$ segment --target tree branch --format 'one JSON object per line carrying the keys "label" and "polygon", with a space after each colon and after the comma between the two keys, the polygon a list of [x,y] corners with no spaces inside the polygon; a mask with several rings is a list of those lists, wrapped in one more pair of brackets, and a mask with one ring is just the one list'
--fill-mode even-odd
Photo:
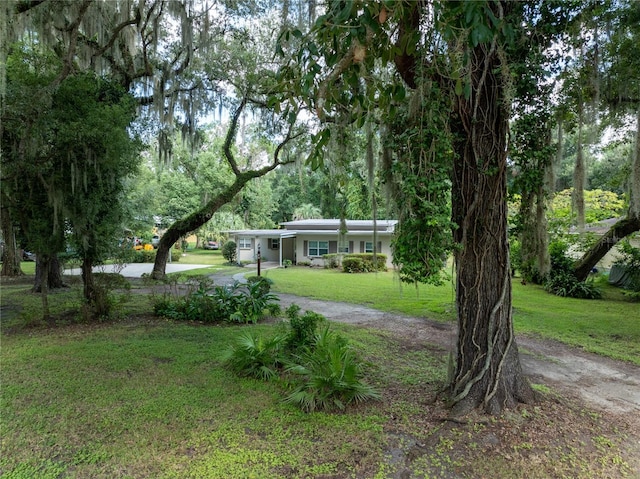
{"label": "tree branch", "polygon": [[18,14],[25,13],[31,9],[36,7],[41,4],[46,2],[48,0],[22,0],[17,2],[15,6],[15,12]]}
{"label": "tree branch", "polygon": [[226,159],[236,177],[241,176],[241,171],[240,171],[234,156],[231,150],[232,143],[236,136],[238,124],[240,116],[246,105],[247,99],[245,95],[234,113],[224,142],[223,149]]}

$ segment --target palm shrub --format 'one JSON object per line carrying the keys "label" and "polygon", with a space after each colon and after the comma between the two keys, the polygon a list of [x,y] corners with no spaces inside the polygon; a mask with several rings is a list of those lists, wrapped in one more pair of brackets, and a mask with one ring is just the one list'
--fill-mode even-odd
{"label": "palm shrub", "polygon": [[287,367],[287,371],[300,377],[300,382],[289,395],[285,398],[284,402],[297,405],[305,411],[310,412],[321,410],[344,409],[347,405],[373,399],[379,399],[381,395],[372,387],[362,382],[363,373],[361,365],[347,341],[336,333],[326,327],[316,334],[312,347],[306,348],[303,353],[295,357],[296,363],[291,364]]}
{"label": "palm shrub", "polygon": [[269,339],[264,338],[256,335],[252,332],[246,331],[239,336],[235,344],[224,353],[222,359],[225,366],[240,376],[252,377],[264,380],[269,380],[277,376],[278,371],[282,364],[281,357],[281,348],[284,338],[277,335]]}

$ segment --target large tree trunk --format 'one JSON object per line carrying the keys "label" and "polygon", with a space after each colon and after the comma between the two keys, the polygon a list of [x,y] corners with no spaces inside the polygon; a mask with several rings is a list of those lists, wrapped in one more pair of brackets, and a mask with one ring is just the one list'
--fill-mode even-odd
{"label": "large tree trunk", "polygon": [[[57,255],[54,254],[49,257],[48,266],[44,268],[39,255],[36,259],[36,269],[33,290],[35,292],[41,292],[43,285],[43,279],[48,276],[47,289],[49,290],[67,287],[63,280],[62,273],[62,266]],[[48,269],[48,275],[45,275],[45,269]]]}
{"label": "large tree trunk", "polygon": [[532,403],[534,394],[522,371],[513,330],[511,299],[511,284],[507,230],[506,177],[506,143],[508,123],[508,113],[504,94],[505,66],[500,61],[496,45],[480,44],[471,51],[471,95],[469,100],[459,95],[456,106],[457,120],[452,124],[456,137],[452,195],[453,209],[453,221],[459,226],[454,232],[454,237],[461,247],[456,254],[456,298],[459,330],[458,334],[455,373],[451,384],[452,414],[463,414],[478,407],[493,415],[520,402]]}
{"label": "large tree trunk", "polygon": [[0,227],[2,231],[2,236],[4,240],[4,246],[2,250],[2,267],[0,272],[0,276],[14,277],[21,276],[24,274],[21,268],[21,259],[18,250],[15,238],[15,233],[12,221],[11,220],[9,209],[3,205],[0,211]]}
{"label": "large tree trunk", "polygon": [[[526,191],[522,193],[520,213],[522,220],[521,245],[521,260],[523,267],[523,272],[526,280],[541,284],[550,272],[550,257],[548,249],[548,226],[546,214],[546,204],[553,179],[553,162],[551,158],[545,160],[539,160],[536,167],[541,170],[541,184],[533,191]],[[549,130],[545,138],[541,138],[541,145],[549,146],[551,133]]]}

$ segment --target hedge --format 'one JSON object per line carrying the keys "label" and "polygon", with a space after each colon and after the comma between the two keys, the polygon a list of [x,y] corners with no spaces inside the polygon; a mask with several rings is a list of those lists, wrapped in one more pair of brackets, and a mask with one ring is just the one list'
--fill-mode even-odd
{"label": "hedge", "polygon": [[356,273],[380,271],[386,271],[387,269],[386,264],[387,256],[383,254],[375,254],[376,263],[374,263],[374,255],[371,253],[364,253],[360,254],[349,254],[344,256],[342,260],[342,268],[345,273]]}

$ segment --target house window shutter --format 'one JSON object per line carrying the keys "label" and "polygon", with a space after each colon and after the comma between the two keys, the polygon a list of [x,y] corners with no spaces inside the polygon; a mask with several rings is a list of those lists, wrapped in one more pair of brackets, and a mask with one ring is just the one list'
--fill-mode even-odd
{"label": "house window shutter", "polygon": [[337,241],[329,241],[329,254],[336,253],[337,253]]}
{"label": "house window shutter", "polygon": [[358,252],[363,253],[364,253],[365,249],[365,243],[364,241],[360,241],[360,251]]}
{"label": "house window shutter", "polygon": [[353,241],[349,241],[349,253],[353,253],[354,251],[354,243]]}
{"label": "house window shutter", "polygon": [[303,245],[303,255],[306,256],[308,255],[308,241],[306,240],[304,240]]}
{"label": "house window shutter", "polygon": [[382,243],[383,242],[379,241],[377,243],[377,248],[376,253],[381,253],[382,247]]}

